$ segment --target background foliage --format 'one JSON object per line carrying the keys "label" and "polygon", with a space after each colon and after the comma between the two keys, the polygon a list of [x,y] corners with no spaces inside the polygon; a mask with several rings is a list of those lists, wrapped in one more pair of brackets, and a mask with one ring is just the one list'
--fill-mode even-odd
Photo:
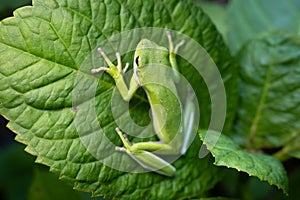
{"label": "background foliage", "polygon": [[[297,199],[299,194],[296,188],[295,184],[300,181],[299,172],[299,109],[299,50],[299,25],[300,17],[297,11],[300,8],[299,1],[295,0],[281,1],[272,1],[266,0],[256,1],[245,1],[233,0],[226,6],[221,6],[205,2],[200,2],[206,13],[210,16],[223,36],[232,53],[235,54],[241,66],[240,73],[240,100],[239,109],[232,138],[246,149],[259,149],[274,156],[283,162],[289,176],[290,194],[287,198],[273,191],[271,199]],[[252,195],[248,194],[244,198],[264,199],[268,198],[268,194],[267,187],[259,190],[252,191]]]}

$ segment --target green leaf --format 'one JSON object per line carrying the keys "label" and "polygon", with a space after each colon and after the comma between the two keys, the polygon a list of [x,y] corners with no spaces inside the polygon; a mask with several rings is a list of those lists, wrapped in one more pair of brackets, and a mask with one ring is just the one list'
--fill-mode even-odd
{"label": "green leaf", "polygon": [[[17,133],[16,140],[27,145],[26,151],[37,156],[37,162],[50,166],[51,171],[59,173],[60,178],[73,181],[76,189],[91,192],[94,196],[98,195],[126,199],[170,199],[204,195],[206,191],[213,187],[221,177],[222,171],[211,164],[211,158],[199,159],[198,154],[200,142],[198,137],[187,154],[174,163],[177,170],[175,177],[169,178],[153,173],[136,174],[122,172],[103,165],[87,148],[91,147],[96,150],[97,156],[107,159],[119,153],[108,151],[104,138],[97,140],[89,140],[93,134],[101,133],[100,129],[94,128],[102,125],[103,135],[116,145],[122,145],[114,130],[117,125],[114,120],[111,109],[111,98],[113,91],[113,81],[107,76],[103,76],[100,80],[86,71],[79,69],[102,42],[114,34],[140,27],[159,27],[172,29],[192,37],[204,47],[217,65],[223,78],[227,94],[228,110],[226,118],[225,129],[230,131],[235,112],[237,99],[236,63],[231,57],[220,36],[208,18],[195,5],[188,1],[138,1],[134,0],[124,1],[107,1],[51,0],[47,1],[35,0],[32,7],[26,7],[16,10],[13,18],[4,19],[0,24],[0,113],[10,120],[8,127]],[[192,74],[190,69],[181,66],[180,70],[188,79],[197,92],[201,109],[201,126],[207,127],[210,119],[210,103],[206,85],[200,77]],[[149,122],[146,103],[136,97],[130,104],[130,111],[134,119],[138,119],[140,123],[145,124]],[[92,99],[83,95],[79,96],[81,101],[74,106],[73,97],[92,90],[91,85],[96,83],[96,96]],[[96,110],[96,117],[91,116],[83,110],[94,99],[95,103],[89,110]],[[78,77],[86,83],[80,86],[81,92],[73,92]],[[125,155],[120,159],[115,159],[114,162],[122,165],[129,156]],[[100,63],[93,63],[90,67],[99,67]],[[83,138],[89,142],[88,146],[83,143]],[[125,60],[132,61],[127,54]],[[85,132],[84,137],[78,132]]]}
{"label": "green leaf", "polygon": [[[263,181],[267,181],[269,184],[274,185],[281,189],[287,194],[288,188],[288,180],[285,169],[279,161],[271,156],[265,154],[257,153],[249,153],[244,151],[231,139],[227,136],[218,133],[214,131],[200,131],[200,136],[207,148],[212,154],[215,158],[215,165],[220,166],[225,166],[229,168],[233,168],[239,171],[246,172],[251,176],[255,176]],[[210,135],[209,139],[204,137],[208,134]],[[213,143],[212,140],[218,140],[216,144]]]}
{"label": "green leaf", "polygon": [[290,156],[300,159],[300,152],[299,147],[298,149],[289,153]]}
{"label": "green leaf", "polygon": [[240,90],[240,103],[235,130],[237,140],[245,145],[249,148],[268,148],[279,147],[288,142],[292,138],[299,136],[300,126],[299,120],[300,114],[300,100],[299,96],[300,72],[299,60],[300,52],[300,38],[291,36],[292,35],[276,32],[271,32],[249,43],[239,54],[239,59],[241,66],[240,75],[241,79]]}
{"label": "green leaf", "polygon": [[296,34],[300,34],[300,16],[299,12],[300,6],[300,2],[297,0],[253,0],[249,1],[231,0],[228,9],[228,17],[229,25],[228,30],[230,30],[227,35],[228,44],[231,50],[235,53],[249,40],[254,38],[258,35],[264,32],[272,30],[282,30],[289,31]]}

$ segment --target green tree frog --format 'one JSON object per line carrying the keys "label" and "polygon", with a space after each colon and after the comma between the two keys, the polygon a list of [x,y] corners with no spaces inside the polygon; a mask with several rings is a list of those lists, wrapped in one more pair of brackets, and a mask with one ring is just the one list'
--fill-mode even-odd
{"label": "green tree frog", "polygon": [[[128,62],[122,70],[121,56],[116,52],[117,66],[112,63],[101,48],[97,49],[109,67],[101,67],[96,69],[92,69],[92,73],[96,73],[104,71],[110,75],[114,79],[116,86],[122,97],[125,101],[129,101],[140,86],[144,89],[150,105],[152,123],[155,132],[160,141],[154,142],[147,142],[131,143],[118,127],[116,131],[123,143],[124,147],[116,147],[116,151],[124,151],[136,161],[140,165],[144,168],[168,176],[173,176],[176,171],[176,168],[158,155],[180,155],[184,154],[187,148],[187,144],[191,136],[191,123],[194,118],[194,113],[193,104],[186,100],[184,106],[176,94],[178,87],[178,73],[174,72],[171,76],[166,74],[166,70],[163,70],[163,66],[167,66],[173,70],[177,70],[176,57],[175,57],[179,47],[184,44],[183,40],[174,47],[170,33],[168,30],[166,33],[169,43],[169,49],[162,47],[147,39],[142,39],[138,44],[134,55],[133,70],[133,74],[128,87],[125,82],[123,76],[129,66]],[[155,84],[155,80],[163,80],[165,85]]]}

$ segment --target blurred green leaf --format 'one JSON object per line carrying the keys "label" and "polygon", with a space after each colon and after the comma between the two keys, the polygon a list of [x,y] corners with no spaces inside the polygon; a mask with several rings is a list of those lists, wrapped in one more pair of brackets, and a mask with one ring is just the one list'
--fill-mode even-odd
{"label": "blurred green leaf", "polygon": [[[300,151],[298,150],[296,151],[292,151],[294,152],[289,153],[290,156],[300,159]],[[298,147],[298,149],[299,149],[299,148]]]}
{"label": "blurred green leaf", "polygon": [[[215,158],[215,165],[220,166],[224,166],[235,169],[239,171],[245,172],[252,176],[258,177],[260,180],[267,181],[269,184],[274,185],[281,189],[287,194],[288,190],[288,180],[285,169],[279,161],[271,156],[264,154],[253,153],[249,153],[244,151],[232,140],[228,137],[222,134],[220,136],[217,132],[208,130],[210,131],[201,131],[199,134],[207,148],[212,154]],[[205,137],[208,133],[210,137]],[[218,141],[215,145],[213,141]]]}
{"label": "blurred green leaf", "polygon": [[291,137],[289,141],[285,143],[283,148],[279,151],[274,154],[278,159],[283,160],[283,161],[292,157],[300,159],[300,134],[296,134],[296,136],[295,137]]}
{"label": "blurred green leaf", "polygon": [[300,62],[300,37],[295,37],[285,33],[277,32],[272,32],[264,35],[258,39],[250,42],[238,55],[241,67],[240,74],[241,81],[240,88],[240,102],[235,130],[236,138],[239,142],[251,149],[271,148],[283,146],[289,142],[293,138],[299,138],[300,125],[299,121],[300,117]]}
{"label": "blurred green leaf", "polygon": [[300,33],[300,0],[253,0],[249,1],[241,0],[231,0],[228,9],[228,19],[229,25],[228,29],[229,31],[227,36],[228,40],[228,44],[232,51],[232,52],[236,53],[241,47],[244,44],[250,39],[254,38],[258,35],[264,32],[272,30],[285,30],[296,34]]}

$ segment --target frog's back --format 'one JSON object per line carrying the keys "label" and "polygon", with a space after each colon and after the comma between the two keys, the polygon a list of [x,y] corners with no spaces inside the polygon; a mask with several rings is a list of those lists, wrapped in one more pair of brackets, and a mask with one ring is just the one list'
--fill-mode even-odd
{"label": "frog's back", "polygon": [[139,42],[135,55],[135,72],[136,78],[139,83],[144,89],[147,95],[151,108],[152,123],[157,134],[164,142],[169,143],[173,140],[177,133],[179,133],[181,127],[182,107],[177,93],[174,72],[170,65],[169,58],[169,51],[164,47],[162,47],[149,40],[144,39]]}
{"label": "frog's back", "polygon": [[152,83],[145,86],[147,88],[146,91],[151,108],[151,116],[153,123],[154,129],[157,135],[165,142],[169,143],[173,140],[176,135],[180,133],[180,129],[182,125],[181,123],[182,119],[181,120],[182,114],[182,107],[179,99],[176,93],[170,90],[171,89],[162,85],[158,85],[154,83]]}

